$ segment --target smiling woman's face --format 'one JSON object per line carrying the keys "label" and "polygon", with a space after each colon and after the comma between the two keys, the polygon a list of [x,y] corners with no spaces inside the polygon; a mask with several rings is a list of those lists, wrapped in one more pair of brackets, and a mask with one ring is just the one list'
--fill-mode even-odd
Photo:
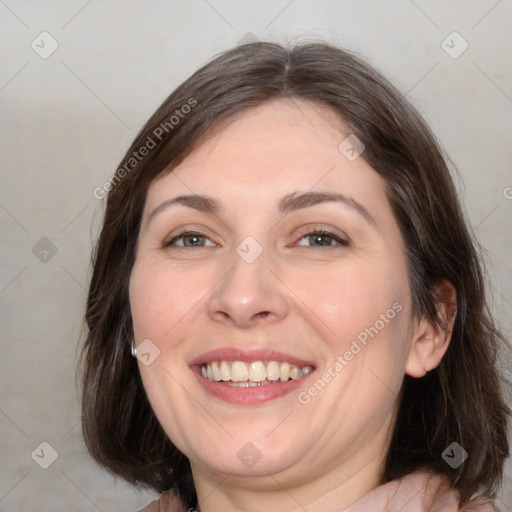
{"label": "smiling woman's face", "polygon": [[276,101],[242,114],[195,150],[172,172],[154,181],[148,191],[129,290],[136,346],[148,338],[161,352],[149,365],[138,362],[143,382],[153,409],[172,442],[190,459],[193,471],[219,475],[275,477],[281,484],[305,481],[313,476],[333,474],[333,481],[370,469],[382,468],[397,407],[397,401],[415,331],[403,243],[385,193],[385,183],[361,157],[351,161],[337,148],[349,133],[329,110],[303,102]]}

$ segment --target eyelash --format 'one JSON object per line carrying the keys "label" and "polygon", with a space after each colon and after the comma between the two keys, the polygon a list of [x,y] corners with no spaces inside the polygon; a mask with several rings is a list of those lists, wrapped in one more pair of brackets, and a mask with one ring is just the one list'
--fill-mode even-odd
{"label": "eyelash", "polygon": [[300,234],[299,241],[306,237],[315,235],[326,236],[337,242],[338,245],[324,246],[315,246],[320,249],[327,248],[333,248],[337,247],[342,246],[346,247],[350,245],[348,238],[343,238],[339,235],[323,228],[318,228],[314,227],[312,228],[308,228]]}
{"label": "eyelash", "polygon": [[[315,235],[326,236],[337,242],[338,245],[320,246],[310,246],[318,249],[333,248],[342,246],[346,247],[350,245],[350,242],[346,239],[332,232],[322,228],[309,228],[301,233],[298,242],[307,237]],[[179,250],[200,248],[206,246],[179,246],[173,245],[179,240],[187,236],[195,236],[207,239],[209,238],[199,232],[191,231],[183,231],[168,241],[164,242],[163,247],[168,248],[173,246]]]}

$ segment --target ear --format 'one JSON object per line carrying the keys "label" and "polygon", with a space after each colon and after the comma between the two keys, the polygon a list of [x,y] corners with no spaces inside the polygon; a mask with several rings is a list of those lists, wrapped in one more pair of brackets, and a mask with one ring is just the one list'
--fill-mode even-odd
{"label": "ear", "polygon": [[434,287],[433,294],[436,300],[436,304],[438,315],[444,325],[438,325],[434,322],[423,318],[419,321],[413,333],[412,344],[406,366],[405,373],[413,377],[418,378],[422,377],[429,371],[438,366],[448,348],[452,333],[457,311],[457,298],[456,291],[452,283],[444,279],[437,282]]}

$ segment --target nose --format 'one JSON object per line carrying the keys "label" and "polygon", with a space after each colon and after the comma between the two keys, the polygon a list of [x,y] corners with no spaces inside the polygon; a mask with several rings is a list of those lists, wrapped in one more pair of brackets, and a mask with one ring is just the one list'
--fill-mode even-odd
{"label": "nose", "polygon": [[232,262],[232,266],[214,289],[208,300],[208,314],[212,320],[245,328],[261,324],[271,323],[285,318],[289,310],[289,303],[285,294],[286,287],[279,279],[274,271],[266,265],[265,251],[254,262],[248,263],[235,253]]}

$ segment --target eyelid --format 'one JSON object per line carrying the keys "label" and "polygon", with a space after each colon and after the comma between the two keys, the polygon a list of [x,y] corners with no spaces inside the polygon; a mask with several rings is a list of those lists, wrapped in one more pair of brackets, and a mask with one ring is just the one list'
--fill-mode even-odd
{"label": "eyelid", "polygon": [[[352,244],[350,237],[345,233],[335,229],[322,226],[312,225],[314,226],[309,226],[299,229],[298,240],[299,241],[307,236],[317,234],[321,234],[330,237],[334,239],[342,246],[347,246]],[[322,248],[320,245],[318,248]]]}
{"label": "eyelid", "polygon": [[[189,228],[181,230],[176,233],[167,236],[162,245],[163,249],[169,247],[173,244],[174,247],[185,248],[183,249],[198,248],[205,247],[204,246],[179,246],[172,243],[182,238],[186,236],[192,236],[194,235],[202,237],[210,241],[215,245],[218,245],[211,238],[211,237],[200,231]],[[205,246],[208,247],[212,247],[210,246]]]}
{"label": "eyelid", "polygon": [[[352,243],[350,238],[346,234],[335,229],[322,226],[313,225],[300,228],[298,232],[294,237],[295,241],[293,245],[297,245],[303,238],[317,234],[328,236],[337,242],[338,246],[348,246]],[[175,245],[176,241],[186,236],[191,236],[196,235],[210,241],[214,245],[218,245],[212,239],[212,238],[198,229],[194,230],[193,228],[184,228],[176,233],[169,235],[162,244],[162,247],[166,248],[172,246],[185,249],[192,249],[206,247],[212,247],[212,245],[194,246],[185,246]],[[316,246],[317,248],[322,249],[337,247],[336,245],[323,247],[321,246]]]}

